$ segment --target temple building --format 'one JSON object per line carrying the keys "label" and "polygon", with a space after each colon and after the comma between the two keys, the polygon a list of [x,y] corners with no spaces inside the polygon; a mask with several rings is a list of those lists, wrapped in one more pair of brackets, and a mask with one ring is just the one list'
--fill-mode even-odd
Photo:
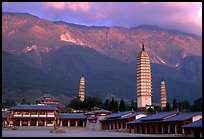
{"label": "temple building", "polygon": [[50,94],[44,94],[44,95],[37,99],[36,102],[37,104],[41,104],[50,106],[58,108],[64,108],[65,106],[59,103],[59,100]]}
{"label": "temple building", "polygon": [[160,87],[160,92],[161,90],[160,94],[161,92],[160,96],[161,94],[161,107],[162,109],[166,107],[167,100],[166,93],[165,83],[163,79],[162,79]]}
{"label": "temple building", "polygon": [[142,109],[147,108],[152,105],[152,87],[151,70],[150,59],[147,53],[144,48],[144,46],[143,44],[142,50],[137,58],[137,72],[136,76],[137,80],[137,93],[136,91],[137,99],[137,105],[138,109]]}
{"label": "temple building", "polygon": [[79,96],[78,96],[81,101],[84,101],[85,97],[85,79],[83,75],[82,75],[80,79],[79,93]]}

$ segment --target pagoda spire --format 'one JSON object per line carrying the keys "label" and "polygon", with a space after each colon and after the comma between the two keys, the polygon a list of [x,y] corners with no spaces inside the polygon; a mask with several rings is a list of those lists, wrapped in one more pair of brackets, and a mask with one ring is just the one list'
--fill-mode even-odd
{"label": "pagoda spire", "polygon": [[144,44],[142,44],[142,51],[146,50],[144,48]]}

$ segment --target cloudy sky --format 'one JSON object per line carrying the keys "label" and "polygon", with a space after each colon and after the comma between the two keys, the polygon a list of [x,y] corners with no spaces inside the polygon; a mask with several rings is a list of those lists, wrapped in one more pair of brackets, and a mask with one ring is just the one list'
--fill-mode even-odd
{"label": "cloudy sky", "polygon": [[134,27],[144,24],[151,25],[156,25],[163,28],[168,29],[175,29],[190,33],[194,33],[202,36],[202,2],[7,2],[9,3],[4,2],[2,5],[2,12],[16,12],[29,13],[38,16],[38,17],[48,19],[52,21],[57,21],[62,20],[66,22],[86,25],[109,26]]}

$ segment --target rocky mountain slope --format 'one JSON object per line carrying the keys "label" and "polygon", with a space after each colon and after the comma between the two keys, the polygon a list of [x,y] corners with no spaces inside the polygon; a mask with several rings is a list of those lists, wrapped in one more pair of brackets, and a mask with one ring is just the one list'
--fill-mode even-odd
{"label": "rocky mountain slope", "polygon": [[[52,22],[48,20],[39,18],[30,14],[22,13],[2,13],[2,47],[4,51],[11,53],[15,55],[31,67],[52,75],[57,79],[69,82],[70,80],[72,82],[75,89],[78,84],[78,79],[82,72],[86,72],[86,74],[90,75],[93,81],[95,91],[100,90],[102,86],[101,83],[94,82],[94,76],[96,80],[104,79],[103,85],[108,87],[102,90],[103,93],[113,91],[111,94],[117,95],[121,97],[124,92],[130,92],[134,95],[134,90],[135,86],[133,82],[135,77],[136,58],[141,48],[141,44],[145,43],[145,50],[149,53],[153,67],[153,80],[158,83],[154,86],[158,86],[160,79],[159,77],[164,78],[164,80],[170,80],[174,88],[170,88],[170,92],[175,92],[174,97],[178,95],[182,90],[180,86],[178,86],[177,81],[183,87],[185,91],[189,92],[187,96],[191,96],[190,93],[197,86],[196,96],[201,95],[202,53],[202,41],[201,36],[181,32],[177,31],[167,30],[154,26],[150,26],[144,25],[133,28],[87,26],[72,24],[60,21]],[[123,88],[121,86],[124,82],[129,85]],[[124,74],[128,74],[128,78],[124,81],[127,76],[117,77]],[[117,82],[118,80],[121,88],[117,90]],[[153,86],[154,89],[158,94],[159,88]],[[89,94],[96,94],[91,88]],[[117,73],[113,73],[120,69],[122,74]],[[116,84],[115,85],[108,83],[112,80]],[[173,74],[168,75],[167,71],[172,71]],[[121,66],[117,65],[121,62],[125,64]],[[70,45],[77,48],[69,48]],[[108,71],[113,74],[110,76]],[[109,77],[108,81],[104,81]],[[92,49],[96,50],[93,53]],[[90,48],[88,51],[86,47]],[[97,65],[99,62],[99,69]],[[93,69],[92,72],[88,70]],[[73,60],[77,58],[79,60]],[[171,93],[171,99],[173,96]],[[108,56],[111,60],[107,58]]]}

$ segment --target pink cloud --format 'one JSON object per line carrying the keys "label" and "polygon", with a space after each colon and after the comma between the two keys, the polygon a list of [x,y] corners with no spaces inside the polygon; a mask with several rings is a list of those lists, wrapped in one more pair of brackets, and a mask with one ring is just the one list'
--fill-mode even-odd
{"label": "pink cloud", "polygon": [[90,8],[89,4],[86,2],[44,2],[42,6],[46,8],[53,8],[59,10],[68,10],[66,9],[73,11],[78,11],[78,10],[83,12],[87,12]]}
{"label": "pink cloud", "polygon": [[17,12],[17,11],[24,12],[29,12],[35,15],[55,21],[58,20],[62,20],[68,22],[81,24],[88,25],[116,26],[129,27],[135,27],[142,24],[146,24],[155,25],[168,29],[177,29],[182,31],[191,33],[202,34],[202,2],[46,2],[20,3],[18,2],[14,3],[10,2],[3,5],[2,7],[4,12],[5,9]]}

